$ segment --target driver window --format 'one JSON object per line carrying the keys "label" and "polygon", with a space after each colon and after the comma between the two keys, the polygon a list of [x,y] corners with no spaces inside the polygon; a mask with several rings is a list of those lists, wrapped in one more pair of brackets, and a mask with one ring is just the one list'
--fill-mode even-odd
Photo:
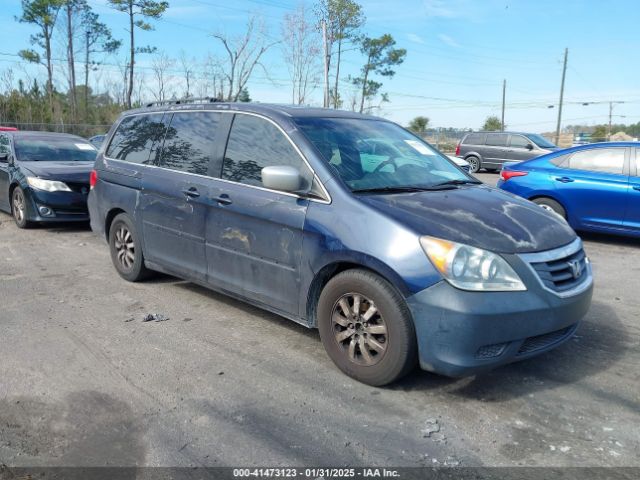
{"label": "driver window", "polygon": [[511,136],[510,145],[511,147],[520,148],[525,148],[530,144],[531,144],[530,140],[520,135],[513,135]]}

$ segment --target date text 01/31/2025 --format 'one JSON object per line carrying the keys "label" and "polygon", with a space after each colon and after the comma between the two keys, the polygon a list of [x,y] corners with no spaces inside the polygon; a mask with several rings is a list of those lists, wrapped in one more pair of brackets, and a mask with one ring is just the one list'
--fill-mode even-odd
{"label": "date text 01/31/2025", "polygon": [[397,470],[382,468],[307,468],[303,469],[291,468],[239,468],[233,470],[233,477],[238,478],[260,477],[269,478],[352,478],[360,477],[367,478],[391,478],[400,476]]}

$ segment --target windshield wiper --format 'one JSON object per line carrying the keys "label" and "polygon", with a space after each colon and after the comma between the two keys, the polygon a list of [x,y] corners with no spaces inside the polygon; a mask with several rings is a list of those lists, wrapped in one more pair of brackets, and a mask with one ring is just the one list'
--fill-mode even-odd
{"label": "windshield wiper", "polygon": [[455,185],[441,184],[430,186],[390,186],[355,189],[351,191],[354,193],[406,193],[428,191],[443,190],[455,188]]}
{"label": "windshield wiper", "polygon": [[445,186],[456,186],[461,185],[472,184],[476,185],[478,184],[482,184],[482,182],[476,180],[466,179],[456,179],[454,180],[450,180],[443,182],[435,184],[434,187]]}

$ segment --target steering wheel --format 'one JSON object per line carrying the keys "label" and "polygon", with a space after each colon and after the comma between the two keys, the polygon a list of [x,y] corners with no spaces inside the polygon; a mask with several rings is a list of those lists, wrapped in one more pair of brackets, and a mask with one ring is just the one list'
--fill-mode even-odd
{"label": "steering wheel", "polygon": [[383,168],[388,165],[393,165],[395,171],[396,170],[398,169],[397,163],[396,165],[395,160],[400,157],[395,156],[397,157],[391,157],[388,159],[382,162],[374,169],[372,173],[377,173]]}

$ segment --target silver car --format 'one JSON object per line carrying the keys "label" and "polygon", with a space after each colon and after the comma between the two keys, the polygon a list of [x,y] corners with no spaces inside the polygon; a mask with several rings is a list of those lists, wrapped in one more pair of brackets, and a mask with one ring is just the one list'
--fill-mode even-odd
{"label": "silver car", "polygon": [[463,158],[470,164],[470,172],[474,173],[483,168],[490,172],[499,170],[505,162],[524,161],[553,151],[559,148],[538,134],[515,132],[474,132],[466,135],[458,145],[456,151],[456,156]]}

